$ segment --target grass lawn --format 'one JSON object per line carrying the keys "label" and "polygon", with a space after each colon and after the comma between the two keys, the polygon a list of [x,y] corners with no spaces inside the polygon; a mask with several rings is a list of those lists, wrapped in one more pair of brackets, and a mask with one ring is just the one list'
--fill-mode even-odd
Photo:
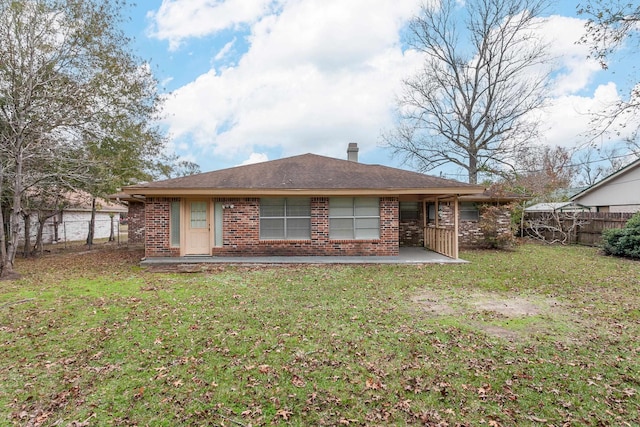
{"label": "grass lawn", "polygon": [[640,262],[601,256],[592,248],[524,245],[511,252],[478,251],[461,253],[471,264],[451,265],[280,266],[262,267],[219,266],[189,274],[151,272],[138,267],[141,252],[111,249],[74,254],[62,253],[18,262],[21,280],[0,282],[0,425],[35,426],[258,426],[265,425],[586,426],[640,426]]}

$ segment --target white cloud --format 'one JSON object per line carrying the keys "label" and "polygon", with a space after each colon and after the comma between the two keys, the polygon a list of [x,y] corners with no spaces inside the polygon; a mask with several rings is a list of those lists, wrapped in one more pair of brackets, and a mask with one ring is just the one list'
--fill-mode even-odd
{"label": "white cloud", "polygon": [[163,87],[165,87],[175,79],[171,76],[164,79],[160,82],[160,86]]}
{"label": "white cloud", "polygon": [[[597,61],[588,59],[589,51],[588,46],[576,43],[584,33],[584,20],[570,17],[554,15],[541,20],[540,33],[548,44],[548,53],[553,60],[553,66],[555,71],[552,75],[549,98],[544,109],[529,115],[532,120],[537,120],[540,124],[541,138],[539,142],[552,146],[571,148],[583,146],[592,140],[594,133],[594,115],[603,115],[620,100],[620,89],[614,82],[604,80],[602,70]],[[627,135],[612,135],[617,140]]]}
{"label": "white cloud", "polygon": [[361,153],[376,147],[381,130],[389,125],[395,95],[399,91],[401,79],[417,66],[418,58],[413,52],[403,54],[399,38],[400,28],[417,9],[416,0],[389,0],[374,2],[366,0],[341,1],[341,0],[288,1],[280,14],[266,16],[252,27],[248,51],[235,66],[210,71],[175,91],[166,104],[170,133],[177,139],[191,139],[204,154],[229,158],[248,155],[256,150],[277,149],[283,156],[309,152],[343,157],[348,142],[360,142]]}
{"label": "white cloud", "polygon": [[[414,51],[402,51],[400,33],[409,18],[418,11],[420,0],[231,0],[224,1],[188,0],[163,0],[162,7],[153,15],[155,36],[169,41],[172,49],[192,37],[200,37],[246,24],[249,31],[247,52],[232,64],[224,62],[242,35],[232,34],[233,39],[212,55],[212,63],[218,61],[222,63],[175,91],[166,102],[166,124],[177,148],[188,146],[202,165],[216,159],[237,163],[310,152],[344,158],[347,142],[359,142],[361,159],[376,148],[382,130],[391,127],[395,96],[400,92],[402,78],[411,75],[420,63],[420,56]],[[619,98],[615,84],[602,83],[597,90],[592,87],[601,70],[597,62],[587,60],[587,47],[575,43],[583,32],[584,20],[552,15],[543,21],[543,32],[549,41],[549,54],[556,58],[560,71],[554,75],[553,100],[539,116],[546,128],[542,142],[554,145],[570,146],[584,141],[590,118],[588,114]]]}
{"label": "white cloud", "polygon": [[548,42],[547,52],[553,60],[554,64],[559,70],[553,77],[552,95],[561,97],[580,92],[592,84],[595,75],[602,70],[597,61],[588,59],[589,49],[587,45],[577,43],[585,32],[584,26],[585,21],[577,18],[555,15],[544,19],[544,23],[541,27],[544,39]]}
{"label": "white cloud", "polygon": [[233,40],[225,44],[223,48],[218,52],[214,58],[215,61],[219,61],[223,59],[231,50],[237,39],[234,36]]}
{"label": "white cloud", "polygon": [[622,122],[617,122],[600,136],[599,131],[605,131],[604,125],[600,125],[598,129],[594,129],[593,118],[597,115],[604,116],[615,105],[621,100],[619,90],[615,83],[610,82],[599,86],[590,94],[584,96],[576,95],[564,95],[552,99],[546,109],[538,117],[544,125],[542,142],[552,146],[558,145],[567,148],[583,147],[594,142],[593,137],[597,134],[598,142],[610,140],[614,143],[630,136],[640,123],[638,118],[626,126],[622,126]]}
{"label": "white cloud", "polygon": [[168,40],[170,44],[170,51],[178,48],[184,39],[192,37],[201,37],[213,34],[226,29],[232,29],[243,24],[250,24],[256,21],[267,12],[273,6],[274,0],[163,0],[161,5],[157,12],[150,12],[147,17],[155,23],[149,30],[150,35],[162,40]]}
{"label": "white cloud", "polygon": [[248,159],[247,159],[240,164],[242,165],[246,165],[264,162],[269,160],[268,156],[264,153],[251,153]]}

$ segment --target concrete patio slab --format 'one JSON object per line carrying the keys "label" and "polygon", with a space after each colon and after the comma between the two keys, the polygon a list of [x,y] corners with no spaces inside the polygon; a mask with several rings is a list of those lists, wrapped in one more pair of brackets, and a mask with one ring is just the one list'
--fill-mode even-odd
{"label": "concrete patio slab", "polygon": [[246,257],[189,256],[181,257],[159,257],[147,258],[141,261],[141,266],[151,266],[185,264],[237,264],[244,265],[267,264],[443,264],[468,263],[464,260],[450,258],[440,254],[420,248],[401,248],[398,256],[280,256]]}

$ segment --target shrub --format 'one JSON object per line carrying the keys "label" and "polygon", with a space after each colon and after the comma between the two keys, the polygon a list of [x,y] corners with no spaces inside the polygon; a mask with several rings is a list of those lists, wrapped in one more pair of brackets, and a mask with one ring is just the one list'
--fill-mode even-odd
{"label": "shrub", "polygon": [[482,246],[489,248],[502,249],[506,249],[515,245],[515,237],[512,230],[510,217],[508,208],[490,205],[484,205],[481,210],[481,215],[479,223],[479,227],[482,232],[483,238]]}
{"label": "shrub", "polygon": [[603,249],[606,254],[627,257],[640,258],[640,212],[638,212],[627,222],[624,228],[620,229],[609,229],[603,231]]}

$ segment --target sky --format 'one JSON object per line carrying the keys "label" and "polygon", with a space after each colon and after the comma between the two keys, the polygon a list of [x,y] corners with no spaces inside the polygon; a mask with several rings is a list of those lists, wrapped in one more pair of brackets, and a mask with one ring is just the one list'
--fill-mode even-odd
{"label": "sky", "polygon": [[[357,142],[360,162],[410,168],[383,146],[382,134],[393,128],[396,100],[402,89],[402,80],[414,74],[421,64],[420,54],[406,47],[402,35],[408,21],[419,12],[421,0],[141,0],[129,11],[131,18],[124,30],[134,39],[133,48],[136,54],[149,62],[166,98],[161,125],[169,137],[169,148],[183,159],[197,163],[203,172],[307,153],[346,158],[347,143]],[[588,139],[589,120],[588,111],[601,109],[623,96],[631,83],[623,65],[603,70],[598,63],[588,58],[588,47],[576,43],[584,31],[584,20],[575,15],[577,0],[554,1],[542,22],[542,33],[550,43],[550,54],[557,60],[550,101],[540,116],[544,124],[540,144],[571,147]],[[429,173],[465,180],[457,170],[442,168]],[[604,136],[599,144],[611,144]]]}

